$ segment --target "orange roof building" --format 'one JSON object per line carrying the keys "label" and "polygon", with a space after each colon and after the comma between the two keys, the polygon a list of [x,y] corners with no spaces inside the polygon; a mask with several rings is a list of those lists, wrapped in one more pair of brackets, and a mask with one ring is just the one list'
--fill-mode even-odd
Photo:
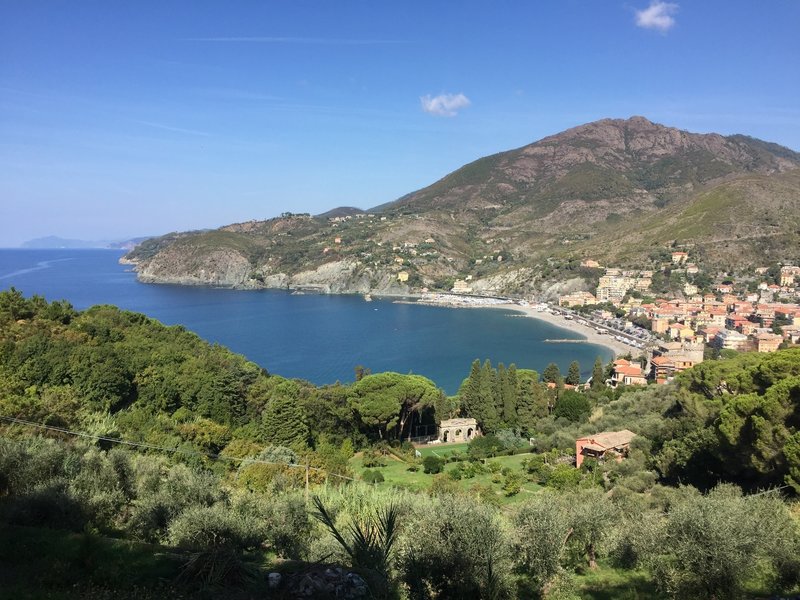
{"label": "orange roof building", "polygon": [[580,468],[585,458],[589,457],[603,460],[608,456],[613,456],[619,460],[627,454],[632,440],[636,434],[628,430],[623,430],[614,432],[604,432],[580,438],[576,440],[576,467]]}

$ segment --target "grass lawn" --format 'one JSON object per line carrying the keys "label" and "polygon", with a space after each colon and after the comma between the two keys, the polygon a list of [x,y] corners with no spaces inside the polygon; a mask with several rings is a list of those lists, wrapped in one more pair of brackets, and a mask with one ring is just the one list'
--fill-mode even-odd
{"label": "grass lawn", "polygon": [[[421,467],[416,471],[408,471],[410,465],[390,455],[385,458],[386,466],[375,469],[381,472],[385,481],[377,485],[398,487],[414,491],[424,491],[429,489],[434,479],[433,475],[425,474]],[[463,489],[468,490],[477,484],[489,487],[494,490],[502,504],[518,502],[542,487],[538,485],[527,481],[522,484],[522,492],[514,496],[506,497],[502,492],[502,475],[499,483],[494,483],[492,473],[488,472],[469,478],[465,478],[455,482]],[[434,445],[418,448],[423,457],[432,455],[446,457],[456,451],[466,453],[467,443],[447,445]],[[495,457],[486,462],[496,462],[503,468],[508,467],[516,471],[521,470],[521,463],[531,455],[527,453],[518,455]],[[364,471],[362,457],[359,453],[350,462],[351,468],[359,477]],[[455,469],[459,463],[447,463],[445,467],[445,473]]]}
{"label": "grass lawn", "polygon": [[589,600],[646,600],[665,598],[662,594],[658,593],[652,580],[647,572],[617,569],[601,564],[597,570],[575,576],[575,581],[580,597]]}
{"label": "grass lawn", "polygon": [[423,458],[430,455],[445,457],[455,452],[461,452],[466,453],[469,443],[459,443],[457,444],[437,444],[421,446],[417,448]]}

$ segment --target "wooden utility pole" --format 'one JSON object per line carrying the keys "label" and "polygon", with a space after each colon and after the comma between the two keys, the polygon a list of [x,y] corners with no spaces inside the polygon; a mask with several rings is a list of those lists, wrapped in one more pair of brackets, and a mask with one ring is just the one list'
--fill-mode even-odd
{"label": "wooden utility pole", "polygon": [[309,499],[309,482],[310,466],[309,461],[307,458],[305,468],[305,499],[306,505],[308,505]]}

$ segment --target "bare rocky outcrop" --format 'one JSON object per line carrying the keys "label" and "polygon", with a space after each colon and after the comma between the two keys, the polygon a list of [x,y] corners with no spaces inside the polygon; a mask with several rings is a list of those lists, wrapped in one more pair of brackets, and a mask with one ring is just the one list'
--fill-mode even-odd
{"label": "bare rocky outcrop", "polygon": [[146,283],[158,283],[251,289],[278,289],[329,294],[370,293],[389,295],[403,295],[409,293],[409,287],[400,283],[393,273],[365,267],[354,258],[325,263],[315,269],[305,270],[295,274],[279,273],[262,274],[265,269],[254,268],[244,256],[233,250],[216,250],[203,253],[199,256],[184,249],[172,248],[160,253],[150,260],[136,263],[126,260],[126,264],[135,264],[139,280]]}
{"label": "bare rocky outcrop", "polygon": [[139,280],[148,283],[168,283],[186,285],[201,285],[244,288],[258,286],[252,276],[252,268],[248,260],[234,249],[221,248],[204,251],[194,248],[189,249],[181,245],[173,245],[158,253],[151,259],[136,265]]}

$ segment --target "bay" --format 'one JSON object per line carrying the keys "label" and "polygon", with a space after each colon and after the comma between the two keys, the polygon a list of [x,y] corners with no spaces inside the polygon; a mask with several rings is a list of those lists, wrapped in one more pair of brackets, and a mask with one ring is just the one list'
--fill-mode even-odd
{"label": "bay", "polygon": [[286,377],[306,379],[316,384],[353,381],[355,365],[367,366],[373,372],[392,371],[428,376],[449,394],[455,393],[475,358],[540,371],[553,361],[566,373],[571,360],[579,360],[584,378],[589,375],[596,356],[608,362],[613,352],[602,346],[587,344],[551,344],[544,339],[584,339],[579,334],[505,309],[465,309],[398,303],[386,298],[366,302],[359,296],[335,295],[293,295],[287,292],[268,290],[250,291],[169,285],[141,284],[129,267],[117,263],[123,252],[114,250],[34,250],[0,249],[0,290],[15,287],[27,296],[38,294],[50,300],[65,299],[81,310],[96,304],[111,304],[147,315],[169,325],[180,324],[212,343],[220,343],[272,372]]}

